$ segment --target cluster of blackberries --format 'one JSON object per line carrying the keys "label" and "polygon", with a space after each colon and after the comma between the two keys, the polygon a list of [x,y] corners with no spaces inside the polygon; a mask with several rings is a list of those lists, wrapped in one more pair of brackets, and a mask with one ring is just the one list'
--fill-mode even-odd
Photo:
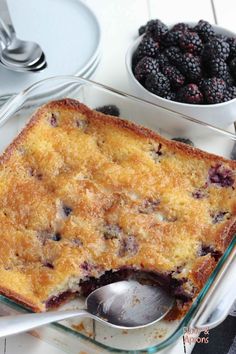
{"label": "cluster of blackberries", "polygon": [[195,27],[191,27],[187,24],[183,23],[179,23],[175,25],[169,30],[167,26],[157,19],[150,21],[139,29],[139,35],[143,35],[142,39],[135,52],[132,59],[132,69],[137,80],[146,88],[151,92],[161,97],[175,101],[196,104],[212,104],[224,102],[236,98],[236,38],[228,37],[216,34],[211,24],[201,19]]}

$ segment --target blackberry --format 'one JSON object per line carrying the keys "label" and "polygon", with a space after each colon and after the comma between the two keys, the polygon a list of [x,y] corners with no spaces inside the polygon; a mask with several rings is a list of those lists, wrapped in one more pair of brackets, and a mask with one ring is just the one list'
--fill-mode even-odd
{"label": "blackberry", "polygon": [[180,37],[181,37],[183,33],[180,31],[171,31],[173,30],[169,31],[163,36],[161,44],[165,47],[176,46],[178,45]]}
{"label": "blackberry", "polygon": [[134,72],[134,70],[136,66],[140,60],[137,50],[136,50],[133,55],[132,58],[132,69]]}
{"label": "blackberry", "polygon": [[52,113],[50,118],[50,122],[51,126],[56,127],[58,127],[58,121],[57,116],[53,113]]}
{"label": "blackberry", "polygon": [[207,43],[206,44],[203,51],[203,59],[208,61],[209,60],[214,58],[219,57],[223,58],[225,61],[228,57],[230,52],[230,47],[228,43],[220,38],[215,37],[212,39]]}
{"label": "blackberry", "polygon": [[189,103],[194,104],[199,104],[203,103],[203,95],[196,84],[191,83],[183,87],[178,91],[177,96],[177,100],[181,102]]}
{"label": "blackberry", "polygon": [[170,65],[168,58],[162,53],[158,55],[157,60],[161,71],[162,70],[166,67],[164,66],[166,66]]}
{"label": "blackberry", "polygon": [[219,39],[224,41],[229,42],[227,41],[228,37],[222,34],[218,34],[214,36]]}
{"label": "blackberry", "polygon": [[118,253],[119,257],[126,257],[128,256],[131,257],[138,253],[139,247],[139,245],[137,240],[135,236],[131,235],[124,237],[120,240],[120,247]]}
{"label": "blackberry", "polygon": [[115,116],[119,117],[120,116],[120,112],[118,107],[116,105],[110,104],[111,105],[106,105],[99,107],[95,108],[95,110],[104,114]]}
{"label": "blackberry", "polygon": [[178,23],[174,25],[171,29],[171,31],[177,31],[184,32],[190,30],[190,26],[188,24],[182,23]]}
{"label": "blackberry", "polygon": [[161,21],[158,19],[154,20],[149,20],[146,26],[146,33],[150,35],[155,41],[160,41],[164,34],[168,31],[168,27]]}
{"label": "blackberry", "polygon": [[54,236],[53,234],[51,240],[56,241],[60,241],[61,239],[61,234],[57,232],[56,234],[55,232]]}
{"label": "blackberry", "polygon": [[230,53],[229,57],[232,58],[236,57],[236,38],[232,37],[229,37],[227,40],[228,43],[230,47]]}
{"label": "blackberry", "polygon": [[74,210],[70,207],[66,205],[63,205],[63,209],[65,216],[69,216],[72,212]]}
{"label": "blackberry", "polygon": [[212,26],[209,22],[202,20],[201,19],[195,27],[194,26],[194,31],[196,31],[204,43],[209,41],[215,34],[214,30]]}
{"label": "blackberry", "polygon": [[192,56],[194,55],[190,53],[186,53],[184,54],[178,58],[176,65],[183,75],[185,75],[186,79],[191,82],[198,82],[200,79],[202,75],[201,67],[200,62],[200,58],[195,56]]}
{"label": "blackberry", "polygon": [[143,57],[145,58],[141,59],[135,68],[134,73],[134,74],[136,78],[139,82],[144,83],[145,79],[146,79],[147,75],[151,74],[151,73],[155,75],[159,70],[159,67],[157,59],[147,57]]}
{"label": "blackberry", "polygon": [[212,246],[202,244],[201,248],[199,252],[199,256],[204,256],[208,254],[210,254],[217,262],[222,255],[222,252],[216,249]]}
{"label": "blackberry", "polygon": [[169,100],[176,101],[176,93],[172,91],[168,92],[165,96],[162,97]]}
{"label": "blackberry", "polygon": [[167,65],[161,70],[164,75],[169,79],[171,86],[173,89],[177,89],[184,85],[184,81],[185,83],[185,78],[177,68],[171,65]]}
{"label": "blackberry", "polygon": [[231,169],[222,165],[223,164],[217,164],[214,166],[210,167],[208,174],[209,174],[208,179],[209,182],[213,184],[215,184],[222,187],[231,187],[234,183],[234,178],[233,173]]}
{"label": "blackberry", "polygon": [[221,57],[219,57],[212,59],[209,63],[209,70],[210,74],[212,77],[216,77],[224,79],[227,78],[228,74],[228,67],[226,63]]}
{"label": "blackberry", "polygon": [[202,62],[202,66],[204,73],[203,72],[203,77],[207,78],[212,77],[222,78],[228,86],[230,86],[234,85],[234,80],[232,75],[231,74],[230,69],[226,61],[220,57],[215,57],[217,58],[212,59],[207,62]]}
{"label": "blackberry", "polygon": [[226,83],[223,79],[217,78],[213,77],[215,78],[203,79],[200,84],[200,88],[204,96],[206,104],[213,104],[220,103],[224,101],[224,95],[226,87]]}
{"label": "blackberry", "polygon": [[235,58],[229,63],[229,67],[232,75],[235,80],[236,80],[236,58]]}
{"label": "blackberry", "polygon": [[229,70],[228,70],[224,78],[223,78],[227,86],[233,86],[235,84],[234,81],[234,80]]}
{"label": "blackberry", "polygon": [[137,49],[137,57],[140,59],[146,56],[155,58],[157,55],[159,51],[159,43],[154,41],[150,36],[144,36]]}
{"label": "blackberry", "polygon": [[138,35],[140,36],[146,32],[146,25],[144,25],[140,27],[138,31]]}
{"label": "blackberry", "polygon": [[202,188],[196,188],[192,193],[192,197],[196,199],[202,199],[207,197],[208,195],[206,191]]}
{"label": "blackberry", "polygon": [[225,211],[220,211],[216,213],[213,213],[215,212],[210,213],[210,215],[212,219],[212,223],[215,224],[223,221],[226,220],[230,219],[231,215],[229,212]]}
{"label": "blackberry", "polygon": [[158,19],[147,21],[149,22],[139,28],[138,32],[142,39],[132,58],[132,68],[134,75],[139,82],[151,92],[164,98],[171,100],[195,104],[214,104],[231,100],[236,98],[236,38],[215,33],[213,26],[209,22],[202,20],[198,21],[197,25],[192,27],[184,23],[178,23],[169,30],[167,26]]}
{"label": "blackberry", "polygon": [[190,139],[186,138],[177,137],[175,138],[170,139],[176,141],[178,142],[181,142],[194,147],[194,144]]}
{"label": "blackberry", "polygon": [[169,59],[170,63],[174,64],[175,66],[180,60],[180,58],[182,54],[181,53],[180,49],[178,47],[172,46],[171,47],[164,50],[164,55]]}
{"label": "blackberry", "polygon": [[122,233],[122,229],[116,224],[106,224],[104,227],[104,237],[106,240],[111,239],[119,239],[121,237]]}
{"label": "blackberry", "polygon": [[196,55],[201,53],[203,46],[202,41],[199,36],[196,32],[184,32],[180,38],[179,39],[179,44],[181,49],[185,51]]}
{"label": "blackberry", "polygon": [[148,75],[145,82],[145,87],[151,92],[162,97],[167,97],[170,92],[170,83],[169,79],[160,72],[159,71],[156,75],[152,74]]}
{"label": "blackberry", "polygon": [[229,87],[225,90],[224,95],[224,102],[231,100],[235,98],[236,98],[236,87],[234,86],[230,86],[232,87]]}

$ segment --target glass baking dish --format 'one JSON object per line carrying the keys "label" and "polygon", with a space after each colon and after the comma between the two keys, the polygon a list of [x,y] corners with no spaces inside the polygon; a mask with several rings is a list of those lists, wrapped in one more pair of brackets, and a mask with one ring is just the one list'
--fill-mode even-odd
{"label": "glass baking dish", "polygon": [[[12,141],[25,125],[34,111],[43,104],[49,101],[67,97],[77,99],[92,108],[108,104],[116,104],[120,110],[121,117],[155,130],[160,134],[168,138],[182,137],[191,139],[196,147],[231,159],[236,141],[236,137],[234,133],[227,132],[145,101],[88,80],[72,76],[66,76],[47,79],[37,83],[10,99],[0,110],[0,123],[1,129],[0,150],[3,151]],[[85,319],[81,321],[73,320],[53,324],[30,332],[31,334],[59,347],[68,353],[77,353],[83,350],[87,353],[155,353],[173,345],[183,334],[185,327],[192,327],[201,329],[217,326],[227,315],[236,295],[231,289],[236,280],[236,236],[231,243],[212,274],[190,309],[182,320],[170,322],[163,320],[147,328],[140,330],[122,331],[109,328],[91,320]],[[0,315],[20,313],[30,311],[5,297],[0,295]],[[75,299],[62,308],[83,307],[83,299]]]}

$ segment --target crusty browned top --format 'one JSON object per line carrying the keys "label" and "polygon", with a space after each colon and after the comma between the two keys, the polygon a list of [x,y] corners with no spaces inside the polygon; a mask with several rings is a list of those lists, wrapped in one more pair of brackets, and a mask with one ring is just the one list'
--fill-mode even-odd
{"label": "crusty browned top", "polygon": [[171,275],[177,279],[183,279],[185,290],[197,293],[203,285],[233,235],[235,226],[236,198],[235,185],[236,163],[201,151],[180,143],[169,141],[151,131],[126,121],[93,111],[77,101],[66,99],[49,103],[38,110],[28,125],[1,157],[0,174],[0,292],[19,300],[36,310],[44,310],[47,299],[68,290],[74,291],[79,290],[79,281],[92,276],[98,277],[107,270],[115,270],[124,266]]}

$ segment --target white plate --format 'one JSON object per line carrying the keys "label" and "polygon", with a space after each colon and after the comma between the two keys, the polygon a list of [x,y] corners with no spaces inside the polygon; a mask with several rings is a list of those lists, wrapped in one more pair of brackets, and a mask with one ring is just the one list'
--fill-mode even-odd
{"label": "white plate", "polygon": [[88,69],[83,75],[79,75],[82,77],[87,79],[93,77],[94,74],[100,62],[100,57],[99,55],[95,61],[94,61],[93,65],[89,66],[91,67],[89,68]]}
{"label": "white plate", "polygon": [[14,72],[1,67],[0,68],[1,85],[0,86],[0,96],[11,93],[18,92],[35,82],[47,77],[58,75],[84,75],[98,59],[100,43],[100,28],[97,19],[91,10],[79,0],[16,0],[8,0],[9,7],[18,37],[27,40],[37,41],[42,47],[46,55],[48,66],[42,73],[24,73]]}

